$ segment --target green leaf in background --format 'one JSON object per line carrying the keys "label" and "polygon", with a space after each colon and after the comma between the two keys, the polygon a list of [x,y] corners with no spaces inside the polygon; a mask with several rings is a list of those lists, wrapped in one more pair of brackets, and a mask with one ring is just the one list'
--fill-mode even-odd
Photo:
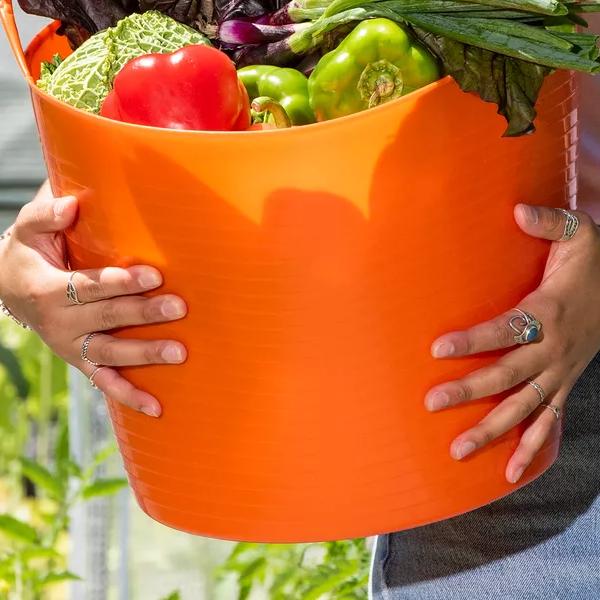
{"label": "green leaf in background", "polygon": [[68,581],[78,581],[82,579],[80,577],[68,571],[61,571],[59,572],[52,572],[48,573],[43,577],[39,580],[37,587],[40,588],[45,587],[49,585],[63,582]]}
{"label": "green leaf in background", "polygon": [[33,483],[40,488],[46,491],[52,498],[60,500],[63,496],[65,492],[65,488],[63,482],[56,476],[51,473],[48,469],[36,462],[22,456],[19,460],[22,474],[28,478]]}
{"label": "green leaf in background", "polygon": [[225,563],[217,571],[218,580],[223,582],[233,577],[238,586],[237,600],[246,600],[257,591],[260,596],[275,600],[299,599],[304,600],[366,600],[370,560],[370,553],[366,539],[358,539],[317,544],[261,544],[241,543],[236,545]]}
{"label": "green leaf in background", "polygon": [[69,460],[67,464],[67,470],[70,475],[79,479],[83,479],[83,471],[81,467],[75,462],[73,460]]}
{"label": "green leaf in background", "polygon": [[[0,482],[5,506],[23,508],[16,514],[23,515],[21,521],[10,514],[0,514],[0,599],[21,600],[47,600],[60,597],[45,590],[46,586],[74,579],[76,575],[66,571],[67,560],[65,538],[68,534],[68,515],[73,506],[83,501],[82,495],[68,493],[76,478],[82,488],[88,483],[87,496],[109,495],[122,488],[126,480],[92,480],[99,466],[116,451],[115,444],[111,444],[98,453],[87,470],[89,476],[83,480],[82,468],[70,458],[68,424],[68,393],[65,364],[48,350],[34,333],[20,329],[8,320],[0,320],[0,342],[10,355],[9,365],[17,364],[18,370],[8,369],[6,359],[0,366]],[[23,475],[43,493],[23,499]]]}
{"label": "green leaf in background", "polygon": [[105,447],[99,450],[94,456],[90,464],[83,472],[83,476],[84,480],[90,479],[94,474],[98,466],[102,464],[106,461],[117,452],[117,447],[115,443],[110,443]]}
{"label": "green leaf in background", "polygon": [[22,561],[26,563],[31,560],[48,559],[56,559],[61,556],[58,551],[52,548],[37,546],[38,547],[27,548],[19,552],[18,555]]}
{"label": "green leaf in background", "polygon": [[319,578],[317,578],[303,596],[303,600],[319,600],[322,596],[331,594],[347,581],[347,579],[353,576],[357,569],[357,565],[354,561],[346,564],[338,564],[335,569],[327,568],[322,570]]}
{"label": "green leaf in background", "polygon": [[83,488],[81,494],[83,499],[88,500],[97,497],[111,495],[117,492],[128,485],[127,479],[122,478],[113,478],[109,479],[98,479]]}
{"label": "green leaf in background", "polygon": [[70,447],[69,438],[68,419],[64,417],[61,420],[55,448],[55,461],[57,466],[57,470],[67,469],[66,468],[70,460]]}
{"label": "green leaf in background", "polygon": [[7,514],[0,514],[0,532],[12,539],[20,542],[24,542],[34,544],[38,541],[38,533],[32,526]]}
{"label": "green leaf in background", "polygon": [[179,591],[175,591],[162,598],[161,600],[181,600],[181,596]]}
{"label": "green leaf in background", "polygon": [[0,346],[0,365],[6,370],[10,380],[14,386],[19,397],[23,399],[27,398],[29,391],[29,384],[21,367],[18,358],[15,353],[1,345]]}

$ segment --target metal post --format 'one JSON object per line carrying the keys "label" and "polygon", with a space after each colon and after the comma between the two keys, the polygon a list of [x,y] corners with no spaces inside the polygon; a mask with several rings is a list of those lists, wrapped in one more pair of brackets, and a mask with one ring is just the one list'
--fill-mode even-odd
{"label": "metal post", "polygon": [[[71,544],[71,552],[69,560],[69,569],[81,577],[83,581],[73,582],[71,590],[71,600],[106,600],[108,596],[109,579],[108,574],[108,559],[111,502],[111,498],[98,498],[86,503],[77,505],[72,511],[70,528]],[[70,369],[70,410],[69,417],[71,452],[74,459],[85,468],[91,461],[94,455],[112,439],[106,408],[102,396],[90,387],[88,381],[76,369]],[[106,468],[103,464],[98,470],[99,477],[104,474]]]}

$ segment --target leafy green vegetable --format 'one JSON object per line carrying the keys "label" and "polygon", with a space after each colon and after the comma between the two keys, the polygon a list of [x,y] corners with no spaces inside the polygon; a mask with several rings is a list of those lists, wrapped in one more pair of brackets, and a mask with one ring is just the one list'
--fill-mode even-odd
{"label": "leafy green vegetable", "polygon": [[550,0],[461,0],[334,0],[319,19],[286,40],[286,48],[272,44],[263,51],[265,62],[279,63],[277,53],[288,51],[300,56],[319,46],[325,35],[343,25],[371,18],[382,17],[410,25],[419,39],[438,57],[446,72],[456,80],[464,91],[477,93],[485,101],[497,103],[499,111],[508,121],[507,136],[520,135],[534,131],[535,107],[544,78],[555,69],[570,69],[590,73],[600,73],[598,37],[591,34],[574,32],[574,25],[580,22],[579,12],[600,12],[600,2],[573,3]]}
{"label": "leafy green vegetable", "polygon": [[54,73],[62,61],[61,55],[55,54],[51,61],[46,61],[41,64],[40,78],[38,82],[38,86],[42,89],[47,90],[48,83],[49,83]]}
{"label": "leafy green vegetable", "polygon": [[476,93],[485,101],[496,103],[499,108],[498,112],[506,118],[508,125],[505,136],[519,135],[533,131],[533,124],[536,114],[534,106],[545,78],[550,72],[549,68],[524,61],[520,61],[479,48],[421,30],[417,28],[415,32],[421,41],[438,57],[443,57],[444,70],[455,79],[464,91]]}
{"label": "leafy green vegetable", "polygon": [[157,11],[149,11],[143,14],[134,14],[122,20],[114,27],[95,34],[63,61],[50,74],[48,66],[37,84],[51,95],[73,106],[95,113],[99,111],[104,99],[111,89],[114,77],[126,62],[136,57],[150,53],[169,53],[191,44],[209,44],[203,35],[191,28],[176,21]]}
{"label": "leafy green vegetable", "polygon": [[[582,32],[575,32],[574,26],[586,27],[585,14],[600,11],[600,0],[331,0],[305,19],[311,21],[291,28],[289,37],[261,43],[225,45],[224,49],[231,52],[239,66],[251,64],[266,64],[282,66],[303,64],[307,56],[322,54],[332,37],[366,19],[384,17],[412,27],[416,35],[436,55],[448,74],[454,77],[463,90],[479,94],[483,100],[496,103],[499,111],[508,121],[507,135],[520,135],[534,130],[535,106],[544,78],[556,68],[593,73],[600,72],[598,37]],[[66,92],[59,73],[69,71],[69,66],[60,65],[50,79],[59,81],[58,97],[88,110],[96,110],[110,85],[115,72],[147,42],[137,29],[118,32],[124,19],[106,38],[104,60],[82,69],[75,65]],[[139,3],[140,9],[155,8],[202,29],[207,17],[191,0],[144,0]],[[261,4],[265,13],[273,0],[243,0],[243,4],[258,3],[246,16],[253,17],[259,14]],[[56,0],[21,0],[25,4],[36,5],[36,10],[56,8]],[[224,0],[213,0],[218,17],[229,13],[218,8]],[[85,20],[79,14],[73,21],[86,28]],[[86,66],[86,50],[79,61]],[[41,85],[48,86],[47,76],[42,78]],[[292,0],[288,8],[300,1]],[[234,5],[242,0],[230,0]]]}

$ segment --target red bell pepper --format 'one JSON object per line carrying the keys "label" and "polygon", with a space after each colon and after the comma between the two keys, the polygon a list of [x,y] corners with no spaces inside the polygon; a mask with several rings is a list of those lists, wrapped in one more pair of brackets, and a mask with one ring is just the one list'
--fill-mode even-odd
{"label": "red bell pepper", "polygon": [[149,54],[133,59],[124,66],[114,79],[113,88],[104,101],[100,113],[104,117],[136,124],[167,128],[193,130],[247,130],[250,124],[250,109],[248,96],[244,86],[238,78],[234,64],[225,54],[214,48],[204,45],[190,45],[170,54]]}

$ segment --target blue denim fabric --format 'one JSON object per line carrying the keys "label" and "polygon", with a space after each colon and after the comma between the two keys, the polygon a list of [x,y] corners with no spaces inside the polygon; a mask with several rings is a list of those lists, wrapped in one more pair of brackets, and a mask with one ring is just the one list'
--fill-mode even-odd
{"label": "blue denim fabric", "polygon": [[507,497],[483,508],[449,520],[420,528],[379,537],[374,551],[370,595],[377,600],[600,600],[600,354],[586,371],[571,394],[565,417],[564,441],[557,463],[537,480]]}

